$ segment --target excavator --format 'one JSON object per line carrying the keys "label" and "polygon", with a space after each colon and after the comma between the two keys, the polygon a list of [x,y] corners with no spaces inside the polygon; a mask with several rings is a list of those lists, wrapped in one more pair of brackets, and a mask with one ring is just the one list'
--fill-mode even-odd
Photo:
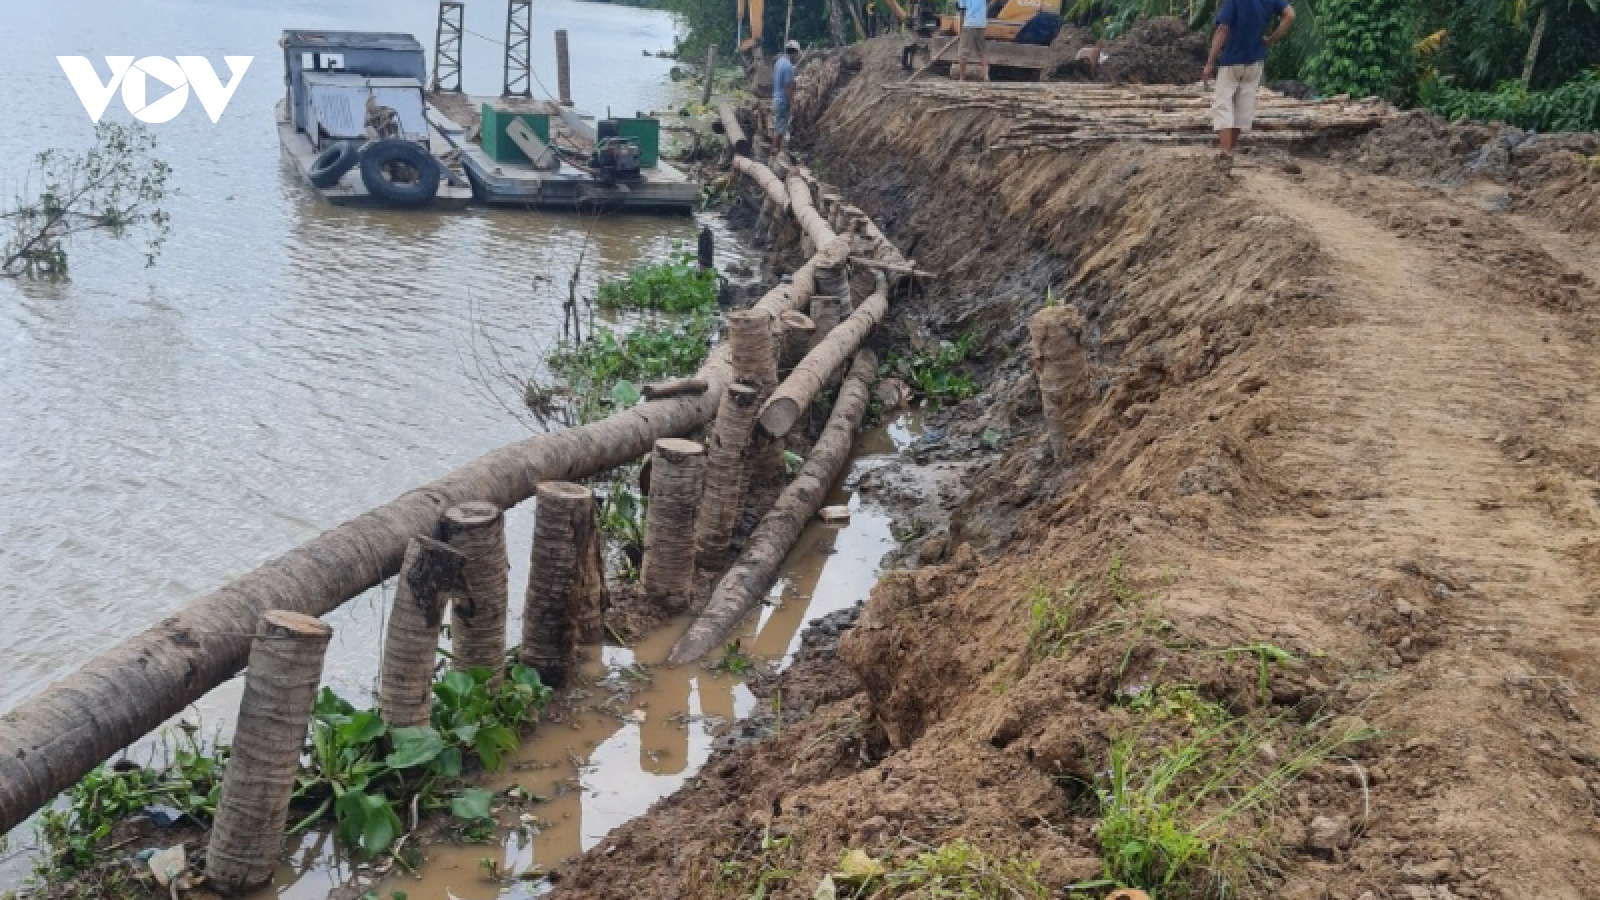
{"label": "excavator", "polygon": [[[982,0],[988,3],[985,37],[991,67],[1016,70],[1021,77],[1039,81],[1048,62],[1048,53],[1044,52],[1058,35],[1062,25],[1061,0]],[[939,14],[933,11],[934,0],[914,0],[908,11],[897,0],[884,0],[894,15],[916,35],[917,39],[902,50],[902,65],[908,70],[914,69],[918,56],[924,56],[932,63],[950,55],[946,50],[960,33],[962,18],[960,12]],[[945,36],[945,40],[933,42],[934,35]]]}

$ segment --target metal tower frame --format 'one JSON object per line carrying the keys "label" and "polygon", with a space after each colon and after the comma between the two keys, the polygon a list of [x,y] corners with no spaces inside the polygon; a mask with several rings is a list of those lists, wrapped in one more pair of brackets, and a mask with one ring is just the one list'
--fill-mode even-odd
{"label": "metal tower frame", "polygon": [[504,66],[503,97],[531,97],[531,10],[532,0],[508,0]]}
{"label": "metal tower frame", "polygon": [[461,0],[440,0],[436,31],[435,61],[431,87],[433,92],[462,92],[461,59],[463,38],[464,4]]}

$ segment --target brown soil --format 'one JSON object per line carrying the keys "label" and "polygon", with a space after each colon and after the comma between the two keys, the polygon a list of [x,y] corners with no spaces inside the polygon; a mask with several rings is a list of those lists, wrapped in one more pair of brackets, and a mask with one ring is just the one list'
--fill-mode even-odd
{"label": "brown soil", "polygon": [[[932,110],[879,92],[899,49],[888,42],[866,46],[858,73],[816,66],[805,74],[826,92],[822,115],[797,120],[815,169],[882,224],[910,258],[946,276],[897,311],[892,341],[979,334],[984,393],[929,422],[939,433],[917,450],[928,460],[962,455],[969,469],[947,528],[920,540],[922,568],[887,575],[834,656],[814,653],[778,686],[784,711],[810,715],[715,757],[698,780],[567,868],[561,886],[566,897],[749,897],[763,834],[794,836],[768,894],[807,898],[848,846],[888,856],[958,838],[1041,861],[1041,881],[1056,889],[1101,873],[1096,811],[1085,786],[1105,771],[1109,743],[1133,726],[1124,698],[1158,684],[1187,684],[1237,715],[1269,715],[1284,728],[1355,714],[1383,731],[1310,770],[1269,820],[1274,865],[1243,896],[1301,898],[1581,898],[1600,871],[1600,735],[1600,665],[1591,651],[1600,609],[1600,361],[1600,263],[1591,249],[1600,187],[1589,173],[1519,164],[1474,172],[1478,190],[1440,190],[1436,182],[1465,156],[1460,131],[1409,119],[1329,160],[1256,155],[1224,174],[1205,153],[1129,145],[1018,155],[983,150],[1004,125],[980,110]],[[1072,412],[1070,452],[1051,456],[1027,359],[1026,321],[1049,291],[1084,315],[1094,398]],[[1076,585],[1073,627],[1100,629],[1058,654],[1030,645],[1029,598]],[[1217,651],[1264,641],[1293,653],[1294,661],[1272,667],[1265,697],[1255,659]],[[1514,214],[1484,200],[1484,187],[1509,193]],[[991,452],[976,437],[990,428],[1002,437]],[[1408,152],[1380,174],[1371,159]],[[1414,147],[1403,128],[1438,134]]]}
{"label": "brown soil", "polygon": [[1155,84],[1191,84],[1200,80],[1208,49],[1207,34],[1189,28],[1183,20],[1171,16],[1148,19],[1140,19],[1124,34],[1106,44],[1103,51],[1108,58],[1101,68],[1102,79],[1120,83]]}

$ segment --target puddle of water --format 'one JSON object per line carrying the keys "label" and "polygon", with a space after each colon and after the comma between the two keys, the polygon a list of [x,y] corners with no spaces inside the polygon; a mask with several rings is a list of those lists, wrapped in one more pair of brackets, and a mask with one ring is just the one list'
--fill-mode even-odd
{"label": "puddle of water", "polygon": [[[514,786],[549,800],[500,816],[512,833],[494,844],[428,846],[419,875],[392,874],[375,885],[380,897],[397,890],[418,897],[470,900],[537,896],[547,888],[539,881],[513,881],[510,887],[487,879],[484,860],[492,860],[503,875],[512,877],[547,870],[603,841],[607,835],[683,785],[709,758],[717,726],[748,714],[758,701],[738,679],[693,666],[670,667],[663,664],[671,646],[688,622],[675,620],[631,648],[607,647],[588,666],[595,685],[576,701],[570,721],[546,724],[529,736],[506,770],[483,778],[480,785],[500,793]],[[881,561],[894,545],[888,512],[863,500],[847,487],[856,476],[888,461],[921,431],[916,419],[901,419],[863,433],[856,445],[850,473],[828,496],[829,505],[849,505],[853,517],[843,526],[813,522],[804,530],[765,606],[748,618],[737,635],[746,654],[779,666],[793,659],[806,621],[862,602],[876,581]],[[354,871],[327,832],[303,835],[270,889],[255,894],[256,899],[322,900],[330,890],[348,882]],[[647,684],[632,674],[641,669],[649,674]]]}

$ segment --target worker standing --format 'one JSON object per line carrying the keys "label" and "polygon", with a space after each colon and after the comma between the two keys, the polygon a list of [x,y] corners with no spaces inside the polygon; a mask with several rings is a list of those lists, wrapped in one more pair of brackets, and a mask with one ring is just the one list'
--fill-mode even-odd
{"label": "worker standing", "polygon": [[783,153],[790,124],[790,111],[795,81],[795,66],[800,53],[799,41],[789,40],[785,47],[785,53],[778,58],[774,65],[773,76],[773,128],[774,134],[773,153],[779,154]]}
{"label": "worker standing", "polygon": [[[1288,33],[1295,17],[1295,9],[1285,0],[1224,0],[1215,20],[1217,26],[1203,74],[1203,82],[1216,81],[1213,109],[1213,125],[1219,136],[1220,159],[1230,163],[1239,137],[1251,130],[1268,47],[1280,41]],[[1273,15],[1282,16],[1278,25],[1269,35],[1267,30]]]}
{"label": "worker standing", "polygon": [[987,0],[962,0],[963,17],[959,41],[958,59],[959,63],[959,80],[965,81],[967,59],[969,52],[976,56],[981,80],[989,81],[989,71],[986,54]]}

